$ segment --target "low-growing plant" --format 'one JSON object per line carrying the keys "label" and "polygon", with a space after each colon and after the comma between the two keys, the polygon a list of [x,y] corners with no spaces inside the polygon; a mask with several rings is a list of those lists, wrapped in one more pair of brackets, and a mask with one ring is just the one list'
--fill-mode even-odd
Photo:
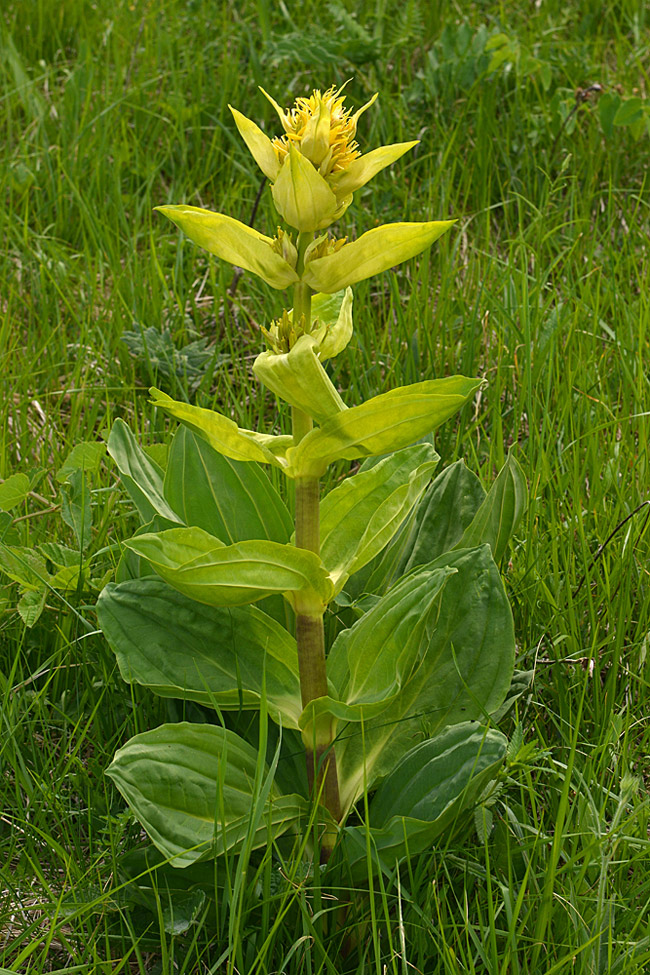
{"label": "low-growing plant", "polygon": [[[292,304],[263,331],[268,348],[254,362],[255,376],[291,409],[291,431],[267,432],[243,429],[222,413],[181,402],[154,388],[153,403],[180,422],[163,467],[144,451],[121,419],[112,428],[108,447],[143,524],[127,543],[116,582],[105,586],[98,603],[98,618],[126,680],[183,702],[195,717],[212,710],[214,718],[170,723],[137,735],[120,748],[107,771],[162,854],[177,868],[230,851],[248,852],[310,823],[316,827],[306,849],[328,861],[338,851],[353,872],[367,869],[368,856],[379,868],[428,848],[481,794],[504,760],[507,741],[492,724],[511,696],[515,648],[511,611],[497,566],[525,505],[525,487],[519,465],[510,457],[488,493],[459,460],[432,480],[439,459],[430,440],[434,429],[472,400],[482,381],[457,375],[396,388],[351,407],[345,403],[324,364],[345,349],[353,334],[351,286],[422,252],[453,225],[453,220],[380,225],[350,243],[326,232],[351,204],[354,192],[417,143],[385,145],[361,156],[355,139],[358,120],[377,96],[352,115],[339,88],[303,98],[285,112],[269,95],[285,133],[272,141],[255,123],[231,108],[238,130],[271,185],[274,204],[287,226],[272,239],[226,215],[186,205],[158,207],[200,246],[281,290],[292,288]],[[334,462],[360,462],[360,467],[321,497],[320,481]],[[277,490],[263,465],[281,472],[287,491]]]}

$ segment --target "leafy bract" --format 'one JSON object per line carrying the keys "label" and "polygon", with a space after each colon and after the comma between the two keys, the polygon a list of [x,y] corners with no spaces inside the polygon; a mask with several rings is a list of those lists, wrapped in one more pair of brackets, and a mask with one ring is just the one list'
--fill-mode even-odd
{"label": "leafy bract", "polygon": [[[506,698],[513,672],[515,647],[512,616],[502,581],[487,544],[478,548],[451,552],[418,569],[417,573],[444,568],[457,570],[446,581],[435,620],[428,621],[426,646],[421,652],[421,662],[389,707],[377,718],[366,722],[363,739],[355,725],[341,728],[337,754],[342,801],[347,808],[361,794],[365,781],[368,788],[378,779],[394,771],[415,736],[425,731],[427,737],[435,737],[447,726],[471,719],[480,719],[496,710]],[[334,657],[331,669],[332,678],[337,684],[339,662]]]}
{"label": "leafy bract", "polygon": [[432,446],[421,444],[403,449],[380,461],[371,468],[345,480],[328,494],[320,503],[321,559],[330,573],[336,593],[342,588],[348,577],[376,556],[388,542],[420,498],[439,459]]}
{"label": "leafy bract", "polygon": [[338,196],[342,196],[353,193],[368,182],[381,170],[394,162],[412,148],[418,144],[417,140],[409,142],[393,144],[378,147],[371,151],[356,158],[343,170],[333,175],[331,179],[331,184]]}
{"label": "leafy bract", "polygon": [[205,409],[174,400],[163,392],[153,387],[150,392],[154,404],[163,409],[205,440],[216,450],[225,456],[238,461],[255,461],[283,467],[282,460],[287,447],[293,444],[293,438],[289,436],[278,436],[266,435],[238,427],[235,422],[215,411]]}
{"label": "leafy bract", "polygon": [[302,334],[288,352],[277,354],[271,351],[264,351],[256,359],[252,368],[255,374],[271,391],[294,407],[306,413],[319,422],[323,422],[347,408],[328,376],[319,359],[319,344],[312,335]]}
{"label": "leafy bract", "polygon": [[168,502],[164,495],[163,484],[164,475],[162,470],[141,448],[131,430],[123,420],[117,419],[114,423],[107,443],[108,451],[118,468],[122,482],[135,505],[143,522],[148,523],[154,516],[159,515],[171,522],[180,524],[181,520]]}
{"label": "leafy bract", "polygon": [[459,376],[427,381],[391,390],[334,416],[305,436],[296,447],[289,447],[286,452],[289,477],[320,477],[333,460],[348,459],[377,455],[400,449],[428,434],[464,405],[481,385],[482,381]]}
{"label": "leafy bract", "polygon": [[260,537],[280,542],[288,542],[292,530],[292,521],[289,512],[263,470],[254,462],[246,463],[235,461],[219,453],[204,440],[182,425],[174,435],[164,482],[164,496],[186,525],[198,526],[227,544]]}
{"label": "leafy bract", "polygon": [[[206,857],[220,854],[241,844],[249,834],[250,822],[256,799],[253,791],[258,761],[257,750],[234,733],[221,727],[184,722],[164,725],[136,736],[119,749],[107,771],[156,846],[176,867],[183,867]],[[282,795],[272,786],[252,838],[252,848],[263,846],[290,827],[306,809],[306,802],[298,795]]]}
{"label": "leafy bract", "polygon": [[299,281],[296,271],[273,247],[273,240],[235,219],[227,215],[192,206],[182,205],[167,205],[153,208],[169,218],[196,244],[233,265],[253,272],[273,288],[284,289]]}
{"label": "leafy bract", "polygon": [[161,696],[182,699],[225,710],[259,709],[263,691],[270,716],[284,726],[297,728],[302,707],[298,674],[298,661],[295,639],[277,622],[254,606],[221,608],[206,606],[172,589],[160,579],[149,577],[104,587],[98,601],[97,610],[100,626],[115,654],[124,680],[146,686]]}
{"label": "leafy bract", "polygon": [[441,221],[387,224],[372,229],[353,242],[345,245],[332,254],[308,261],[303,274],[303,280],[318,292],[335,292],[373,276],[409,259],[427,248],[448,230],[456,221]]}
{"label": "leafy bract", "polygon": [[169,585],[193,599],[215,606],[234,606],[254,602],[274,593],[300,594],[307,599],[311,597],[321,611],[332,596],[332,585],[320,560],[314,553],[289,545],[265,540],[245,541],[228,546],[201,529],[193,527],[139,535],[126,542],[127,547],[150,562],[154,569]]}
{"label": "leafy bract", "polygon": [[277,210],[287,223],[301,232],[314,231],[328,227],[339,214],[340,207],[337,198],[324,179],[305,156],[290,144],[289,149],[272,187],[272,195]]}

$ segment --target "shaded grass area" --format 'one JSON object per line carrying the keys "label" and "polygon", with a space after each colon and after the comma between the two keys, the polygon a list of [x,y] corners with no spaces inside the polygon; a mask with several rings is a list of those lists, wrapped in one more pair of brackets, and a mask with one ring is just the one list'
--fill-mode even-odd
{"label": "shaded grass area", "polygon": [[[359,106],[377,89],[381,98],[359,127],[361,148],[418,137],[418,148],[358,194],[339,231],[353,237],[381,221],[457,217],[459,225],[426,256],[355,290],[355,340],[332,374],[350,404],[399,384],[460,372],[489,380],[475,407],[439,432],[437,447],[445,464],[461,457],[488,482],[513,447],[529,480],[531,504],[503,570],[514,609],[521,668],[536,669],[533,689],[503,725],[515,744],[499,793],[464,832],[394,875],[375,880],[372,897],[353,896],[347,923],[359,940],[342,962],[342,938],[325,919],[339,908],[284,848],[262,856],[242,889],[232,862],[216,903],[189,906],[187,929],[174,935],[162,881],[155,881],[152,915],[119,891],[118,862],[140,834],[103,773],[116,747],[136,732],[177,717],[166,703],[124,685],[94,622],[92,586],[50,591],[40,620],[27,629],[16,612],[17,588],[3,577],[0,658],[3,863],[0,902],[0,964],[16,971],[242,971],[494,973],[644,972],[648,963],[648,631],[648,404],[649,279],[648,64],[650,17],[642,2],[623,0],[598,11],[578,2],[533,5],[380,3],[305,5],[287,12],[265,3],[167,2],[71,4],[26,0],[6,6],[0,16],[0,177],[4,260],[0,263],[0,478],[22,471],[32,479],[31,496],[0,525],[7,542],[31,547],[55,540],[76,547],[56,475],[77,441],[97,441],[122,415],[148,444],[165,440],[169,423],[147,403],[150,382],[255,428],[272,416],[273,402],[253,381],[251,363],[261,346],[259,326],[281,311],[280,295],[202,253],[151,212],[155,204],[185,202],[251,219],[261,180],[230,119],[229,102],[274,131],[273,112],[256,88],[260,83],[281,102],[349,77],[349,100]],[[90,473],[92,578],[98,587],[117,559],[117,544],[135,525],[104,461]],[[273,234],[276,224],[269,191],[262,191],[255,226]],[[604,92],[575,96],[598,83]],[[233,911],[242,921],[228,936]],[[147,334],[163,335],[162,351]]]}

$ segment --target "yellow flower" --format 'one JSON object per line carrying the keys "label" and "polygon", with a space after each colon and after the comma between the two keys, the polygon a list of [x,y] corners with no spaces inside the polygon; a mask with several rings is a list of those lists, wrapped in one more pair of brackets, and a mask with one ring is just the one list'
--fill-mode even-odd
{"label": "yellow flower", "polygon": [[239,131],[260,168],[271,181],[275,205],[287,223],[301,231],[313,232],[328,227],[343,214],[352,201],[352,195],[382,169],[396,160],[415,145],[417,141],[382,146],[362,156],[356,141],[357,124],[362,113],[375,102],[376,94],[354,114],[344,107],[343,87],[332,86],[326,91],[314,90],[310,96],[298,98],[293,108],[284,111],[266,91],[260,89],[277,111],[285,133],[271,140],[256,124],[236,110],[230,107]]}

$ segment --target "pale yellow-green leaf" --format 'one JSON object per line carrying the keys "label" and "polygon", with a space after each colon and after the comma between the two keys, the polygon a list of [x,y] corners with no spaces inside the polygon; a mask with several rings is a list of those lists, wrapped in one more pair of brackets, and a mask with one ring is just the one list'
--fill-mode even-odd
{"label": "pale yellow-green leaf", "polygon": [[481,385],[483,381],[460,376],[427,381],[391,390],[334,416],[305,436],[298,445],[287,450],[288,475],[292,477],[321,476],[329,464],[338,459],[349,459],[382,454],[402,448],[430,433],[467,402]]}
{"label": "pale yellow-green leaf", "polygon": [[286,156],[272,189],[272,194],[277,210],[288,224],[302,232],[310,232],[327,227],[334,221],[338,206],[337,199],[325,180],[316,170],[310,161],[291,145],[289,152]]}
{"label": "pale yellow-green leaf", "polygon": [[242,461],[255,461],[283,467],[285,449],[293,443],[293,438],[289,436],[281,437],[257,433],[237,426],[235,422],[215,411],[204,409],[174,400],[162,391],[152,387],[150,393],[153,403],[177,419],[200,436],[221,454],[232,459]]}
{"label": "pale yellow-green leaf", "polygon": [[337,593],[344,586],[347,579],[378,554],[393,536],[422,495],[439,460],[438,456],[430,444],[419,444],[393,453],[370,468],[345,479],[324,497],[320,503],[321,559],[329,571]]}
{"label": "pale yellow-green leaf", "polygon": [[427,248],[453,225],[455,221],[442,221],[387,224],[370,230],[355,241],[345,245],[335,253],[312,260],[305,267],[303,279],[308,285],[318,291],[331,293],[368,278],[411,258]]}
{"label": "pale yellow-green leaf", "polygon": [[154,208],[169,218],[195,243],[229,263],[256,274],[274,289],[285,289],[299,280],[296,271],[272,248],[273,240],[229,216],[196,207],[183,205],[169,205]]}
{"label": "pale yellow-green leaf", "polygon": [[388,145],[379,147],[357,158],[344,170],[333,175],[330,179],[330,184],[338,198],[353,193],[368,182],[380,171],[393,163],[418,143],[418,139],[414,141]]}
{"label": "pale yellow-green leaf", "polygon": [[347,408],[325,371],[318,357],[318,344],[312,335],[305,334],[300,337],[288,353],[278,354],[268,351],[261,353],[257,358],[253,366],[254,373],[271,391],[294,407],[301,410],[320,422]]}
{"label": "pale yellow-green leaf", "polygon": [[353,295],[352,289],[348,287],[345,291],[336,320],[331,325],[320,308],[326,306],[326,302],[322,301],[318,302],[317,299],[331,298],[331,295],[315,294],[312,299],[312,317],[318,319],[324,323],[311,333],[318,343],[318,356],[321,362],[334,357],[346,347],[352,338],[353,330],[353,319],[352,315]]}
{"label": "pale yellow-green leaf", "polygon": [[317,555],[292,545],[265,540],[244,541],[229,546],[199,528],[191,527],[138,535],[126,542],[128,548],[149,562],[161,578],[176,590],[200,602],[215,606],[243,605],[254,602],[273,594],[303,594],[322,610],[332,595],[332,586],[326,571]]}
{"label": "pale yellow-green leaf", "polygon": [[264,174],[272,181],[276,180],[280,167],[280,163],[271,141],[265,133],[261,130],[257,124],[229,105],[230,110],[233,116],[239,132],[256,162]]}

